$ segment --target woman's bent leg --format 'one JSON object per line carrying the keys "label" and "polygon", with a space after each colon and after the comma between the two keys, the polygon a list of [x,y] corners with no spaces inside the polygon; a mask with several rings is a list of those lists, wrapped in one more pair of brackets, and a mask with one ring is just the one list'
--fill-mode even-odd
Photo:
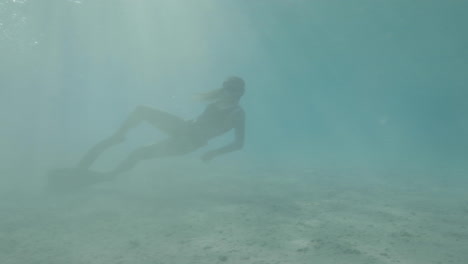
{"label": "woman's bent leg", "polygon": [[89,168],[105,150],[124,141],[127,133],[130,129],[145,121],[168,134],[176,134],[184,126],[185,122],[183,119],[160,110],[155,109],[145,106],[138,106],[128,117],[114,135],[100,142],[90,149],[78,163],[78,168]]}
{"label": "woman's bent leg", "polygon": [[129,116],[124,122],[114,136],[124,138],[126,134],[131,128],[135,127],[141,123],[145,121],[149,123],[153,126],[170,135],[177,133],[183,126],[186,122],[184,120],[176,116],[163,111],[146,106],[138,106]]}
{"label": "woman's bent leg", "polygon": [[89,150],[83,157],[79,162],[77,166],[79,168],[85,169],[89,169],[91,166],[100,155],[107,149],[113,146],[122,142],[124,138],[120,138],[113,136],[111,137],[103,140],[98,143]]}
{"label": "woman's bent leg", "polygon": [[182,155],[194,151],[199,147],[186,142],[171,138],[155,144],[149,146],[140,148],[134,151],[123,161],[114,169],[108,173],[109,177],[112,178],[133,168],[137,165],[138,162],[149,159],[154,158],[173,156]]}

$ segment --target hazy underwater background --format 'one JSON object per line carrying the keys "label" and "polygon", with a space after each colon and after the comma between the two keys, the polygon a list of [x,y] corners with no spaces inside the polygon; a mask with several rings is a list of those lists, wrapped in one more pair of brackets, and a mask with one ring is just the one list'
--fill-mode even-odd
{"label": "hazy underwater background", "polygon": [[[468,198],[464,191],[467,185],[468,129],[468,34],[466,30],[468,1],[342,0],[0,0],[0,198],[0,263],[391,263],[464,263],[468,257],[462,249],[468,247]],[[241,102],[247,116],[245,145],[243,150],[225,155],[205,165],[198,159],[203,152],[229,142],[232,133],[212,141],[208,147],[184,157],[147,161],[112,184],[97,187],[89,191],[57,197],[44,194],[45,176],[50,169],[73,166],[92,145],[111,134],[137,105],[149,105],[189,119],[195,118],[205,107],[194,99],[195,94],[220,87],[224,79],[232,75],[241,76],[246,82],[246,92]],[[135,148],[164,138],[163,134],[147,124],[131,132],[124,144],[105,153],[96,169],[108,170]]]}

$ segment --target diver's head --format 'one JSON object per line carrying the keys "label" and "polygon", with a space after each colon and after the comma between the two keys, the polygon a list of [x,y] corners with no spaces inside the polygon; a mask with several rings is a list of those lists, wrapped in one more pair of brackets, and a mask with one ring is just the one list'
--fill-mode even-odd
{"label": "diver's head", "polygon": [[230,99],[238,101],[243,95],[245,91],[245,83],[243,79],[239,77],[235,76],[234,76],[227,78],[223,83],[222,88],[224,96],[222,97],[227,97]]}
{"label": "diver's head", "polygon": [[217,105],[234,105],[238,103],[240,99],[243,95],[245,91],[245,83],[243,79],[237,76],[228,77],[223,83],[222,87],[214,90],[199,94],[198,98],[202,101],[214,103],[212,102],[216,102],[220,104]]}

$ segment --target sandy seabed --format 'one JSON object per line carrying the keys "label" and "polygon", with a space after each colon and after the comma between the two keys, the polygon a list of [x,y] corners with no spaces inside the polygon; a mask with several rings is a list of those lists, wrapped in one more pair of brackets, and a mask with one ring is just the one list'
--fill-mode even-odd
{"label": "sandy seabed", "polygon": [[459,264],[468,263],[468,194],[459,184],[423,180],[424,176],[396,170],[392,173],[361,169],[298,168],[248,168],[197,166],[160,169],[157,174],[154,169],[139,169],[114,182],[100,185],[78,193],[54,195],[34,192],[4,191],[0,198],[0,264],[189,264],[204,263],[287,264],[301,263],[348,264],[356,263]]}

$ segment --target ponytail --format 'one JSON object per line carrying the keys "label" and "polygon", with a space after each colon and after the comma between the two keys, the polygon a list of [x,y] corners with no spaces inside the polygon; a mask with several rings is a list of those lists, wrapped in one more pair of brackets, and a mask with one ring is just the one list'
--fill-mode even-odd
{"label": "ponytail", "polygon": [[223,93],[224,88],[219,88],[206,92],[200,93],[196,95],[196,99],[202,102],[206,102],[207,103],[215,101],[219,99]]}

